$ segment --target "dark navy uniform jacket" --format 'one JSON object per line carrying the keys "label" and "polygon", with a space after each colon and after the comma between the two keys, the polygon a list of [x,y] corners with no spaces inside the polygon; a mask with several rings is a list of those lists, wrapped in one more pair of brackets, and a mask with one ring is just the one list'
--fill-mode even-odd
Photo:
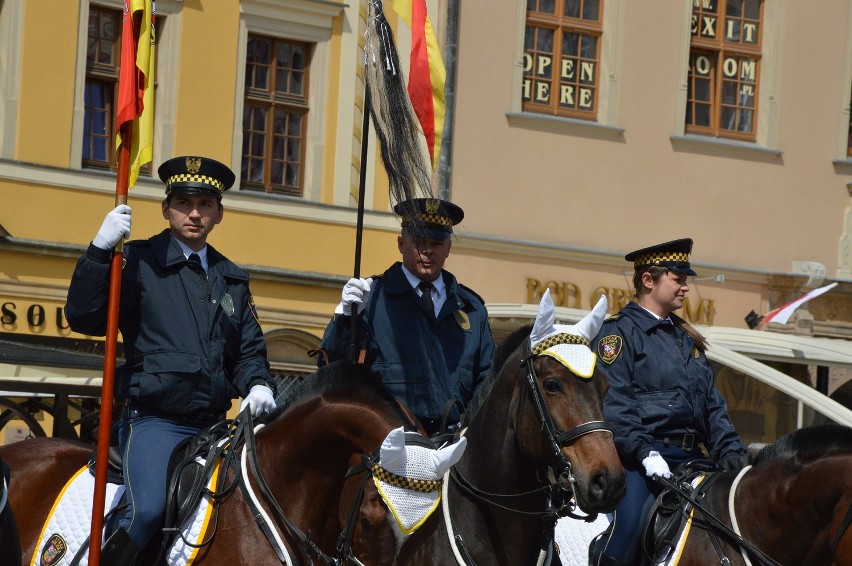
{"label": "dark navy uniform jacket", "polygon": [[[494,347],[484,303],[478,295],[458,283],[453,275],[446,271],[441,272],[447,291],[447,299],[437,317],[429,316],[402,270],[402,264],[397,262],[381,276],[374,279],[367,305],[361,315],[360,342],[366,341],[366,362],[395,396],[406,404],[420,420],[432,420],[441,418],[445,403],[450,399],[456,399],[466,406],[477,387],[487,376],[491,366]],[[321,347],[332,361],[347,358],[350,344],[351,316],[336,315],[327,327]]]}
{"label": "dark navy uniform jacket", "polygon": [[636,303],[629,303],[615,316],[605,321],[594,342],[594,348],[603,364],[609,383],[609,389],[604,400],[604,416],[614,430],[616,447],[624,463],[636,467],[654,448],[653,444],[669,434],[694,433],[698,442],[704,442],[714,460],[720,460],[729,455],[746,453],[729,417],[725,400],[715,387],[713,371],[705,355],[696,348],[693,339],[684,331],[665,320],[659,320]]}
{"label": "dark navy uniform jacket", "polygon": [[[249,289],[249,275],[208,245],[208,285],[199,282],[199,275],[190,268],[180,246],[167,230],[147,240],[130,242],[125,245],[119,313],[119,329],[122,334],[126,363],[116,371],[116,397],[130,399],[152,409],[178,415],[202,412],[222,413],[228,409],[234,397],[247,395],[252,384],[265,383],[274,389],[270,374],[265,343]],[[65,312],[72,329],[83,334],[105,336],[108,305],[109,265],[112,252],[90,245],[86,254],[79,259],[71,280]]]}

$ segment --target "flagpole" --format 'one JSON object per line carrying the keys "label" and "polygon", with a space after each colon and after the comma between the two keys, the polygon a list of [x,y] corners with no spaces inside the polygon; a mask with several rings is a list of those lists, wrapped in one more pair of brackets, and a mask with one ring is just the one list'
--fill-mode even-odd
{"label": "flagpole", "polygon": [[[365,209],[364,203],[366,190],[366,164],[368,156],[368,138],[370,119],[370,95],[365,72],[365,87],[361,142],[361,153],[359,173],[359,186],[356,231],[356,238],[353,277],[360,278],[363,231],[363,220]],[[360,316],[356,304],[355,311],[351,315],[351,319],[349,360],[353,362],[358,361],[358,325]]]}
{"label": "flagpole", "polygon": [[[102,384],[93,500],[88,562],[88,566],[99,566],[100,562],[104,516],[106,483],[108,466],[108,456],[112,423],[112,405],[113,401],[118,327],[118,316],[121,287],[121,272],[123,257],[123,240],[120,240],[113,251],[110,267],[110,278],[108,300],[108,309],[104,356],[104,366]],[[128,122],[121,126],[121,143],[119,148],[115,206],[127,204],[129,173],[130,149],[132,129],[132,122]]]}

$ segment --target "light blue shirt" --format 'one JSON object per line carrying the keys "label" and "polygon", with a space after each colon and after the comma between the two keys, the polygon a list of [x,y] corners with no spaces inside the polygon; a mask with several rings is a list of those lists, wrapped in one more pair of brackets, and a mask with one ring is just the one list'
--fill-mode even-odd
{"label": "light blue shirt", "polygon": [[[443,277],[439,276],[436,280],[432,281],[432,291],[431,293],[435,311],[436,318],[447,298],[446,286]],[[417,286],[423,281],[412,273],[402,264],[402,270],[407,279],[419,297],[423,292]]]}

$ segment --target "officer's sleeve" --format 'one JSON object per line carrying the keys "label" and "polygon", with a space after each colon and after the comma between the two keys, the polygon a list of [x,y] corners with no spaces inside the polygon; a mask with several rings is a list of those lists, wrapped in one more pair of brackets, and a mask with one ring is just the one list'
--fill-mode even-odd
{"label": "officer's sleeve", "polygon": [[259,384],[267,385],[275,393],[275,383],[270,371],[266,346],[253,298],[247,284],[246,285],[245,299],[247,303],[242,310],[240,329],[240,355],[234,366],[232,381],[241,397],[245,397],[253,386]]}
{"label": "officer's sleeve", "polygon": [[489,375],[492,368],[492,363],[495,347],[488,319],[487,312],[483,305],[479,334],[479,347],[477,357],[477,363],[475,367],[473,390],[472,396],[476,396],[478,388],[486,379]]}
{"label": "officer's sleeve", "polygon": [[320,351],[317,357],[317,365],[321,367],[335,361],[347,358],[349,345],[351,340],[351,328],[352,320],[351,316],[345,316],[341,314],[335,314],[326,327],[320,347]]}
{"label": "officer's sleeve", "polygon": [[[71,329],[77,332],[92,336],[104,336],[106,332],[106,323],[108,310],[109,270],[113,251],[100,249],[90,244],[85,254],[79,258],[70,282],[65,309],[65,315]],[[122,277],[121,302],[119,306],[120,321],[126,319],[130,311],[135,309],[132,298],[135,288],[123,283],[133,276],[135,263],[131,263],[131,269],[122,268]],[[132,248],[126,246],[125,253],[129,254]],[[127,263],[125,255],[125,267]]]}
{"label": "officer's sleeve", "polygon": [[729,416],[725,399],[715,386],[713,379],[708,379],[709,389],[705,392],[707,400],[706,426],[709,436],[707,440],[711,458],[717,461],[733,455],[745,455],[747,451],[740,439]]}
{"label": "officer's sleeve", "polygon": [[598,356],[598,362],[607,376],[609,387],[603,402],[605,421],[613,428],[615,444],[623,460],[630,459],[637,465],[653,450],[653,438],[643,424],[639,413],[633,385],[635,362],[635,341],[639,339],[630,332],[626,332],[616,324],[605,322],[593,345],[594,349]]}

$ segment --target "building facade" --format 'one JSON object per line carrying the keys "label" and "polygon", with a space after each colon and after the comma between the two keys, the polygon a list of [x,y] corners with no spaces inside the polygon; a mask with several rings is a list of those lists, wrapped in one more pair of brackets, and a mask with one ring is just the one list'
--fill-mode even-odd
{"label": "building facade", "polygon": [[[686,235],[695,239],[692,261],[698,272],[682,314],[716,343],[719,380],[739,429],[748,441],[765,442],[794,427],[827,418],[843,420],[852,404],[852,223],[849,90],[852,85],[852,5],[846,0],[829,0],[817,6],[786,0],[536,0],[488,1],[428,0],[427,5],[448,65],[448,110],[439,194],[465,208],[446,267],[486,299],[497,339],[531,318],[530,307],[550,287],[565,321],[576,317],[606,293],[613,313],[632,297],[625,252]],[[305,352],[316,346],[348,276],[380,273],[397,258],[398,221],[390,211],[387,182],[372,131],[362,132],[367,1],[342,3],[325,0],[157,0],[154,160],[130,192],[134,238],[147,237],[165,227],[159,210],[164,188],[151,172],[172,155],[204,154],[229,164],[239,180],[223,201],[227,215],[209,242],[248,270],[274,369],[282,376],[304,375],[314,362]],[[35,0],[0,0],[0,340],[8,340],[0,386],[20,408],[64,381],[96,392],[98,371],[87,361],[65,358],[41,368],[37,358],[15,355],[15,343],[88,353],[100,353],[103,340],[69,331],[61,312],[73,266],[114,202],[113,103],[118,70],[122,2],[115,0],[61,2],[44,11]],[[796,313],[789,323],[751,331],[744,319],[752,311],[761,316],[821,284],[840,284]],[[356,213],[362,167],[366,181],[362,261],[355,267]],[[404,68],[412,34],[384,2]]]}

